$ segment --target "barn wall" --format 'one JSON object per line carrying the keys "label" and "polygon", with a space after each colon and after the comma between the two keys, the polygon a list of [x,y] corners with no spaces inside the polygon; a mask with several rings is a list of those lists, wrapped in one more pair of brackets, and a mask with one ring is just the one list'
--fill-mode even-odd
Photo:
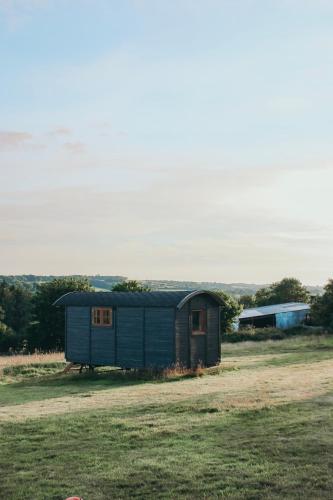
{"label": "barn wall", "polygon": [[144,325],[145,349],[145,367],[157,367],[161,368],[169,366],[175,362],[174,347],[175,312],[173,308],[158,308],[146,308],[145,311]]}
{"label": "barn wall", "polygon": [[90,363],[90,307],[70,307],[67,307],[66,316],[66,349],[65,356],[68,361],[82,363]]}
{"label": "barn wall", "polygon": [[303,310],[299,311],[294,311],[279,313],[276,314],[276,327],[278,328],[285,329],[300,325],[304,321],[306,317],[309,312],[308,310]]}

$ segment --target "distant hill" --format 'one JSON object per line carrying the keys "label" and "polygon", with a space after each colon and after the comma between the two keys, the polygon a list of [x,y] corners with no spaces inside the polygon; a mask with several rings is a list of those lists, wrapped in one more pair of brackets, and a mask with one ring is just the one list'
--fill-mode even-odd
{"label": "distant hill", "polygon": [[203,290],[222,290],[230,294],[235,295],[253,294],[259,289],[265,285],[250,284],[242,283],[234,283],[230,284],[218,282],[206,282],[184,281],[162,280],[144,280],[143,283],[147,285],[154,290],[194,290],[198,289]]}
{"label": "distant hill", "polygon": [[[213,290],[222,290],[234,296],[248,295],[255,294],[257,290],[269,285],[265,285],[242,283],[201,282],[189,281],[161,280],[141,280],[142,283],[148,286],[153,290],[193,290],[198,289]],[[46,282],[64,276],[46,275],[0,275],[0,281],[5,280],[11,283],[21,283],[34,289],[40,283]],[[123,276],[91,275],[93,276],[80,275],[88,278],[92,286],[98,291],[110,291],[115,284],[127,279],[127,277]],[[312,295],[317,295],[323,292],[322,286],[306,286]]]}

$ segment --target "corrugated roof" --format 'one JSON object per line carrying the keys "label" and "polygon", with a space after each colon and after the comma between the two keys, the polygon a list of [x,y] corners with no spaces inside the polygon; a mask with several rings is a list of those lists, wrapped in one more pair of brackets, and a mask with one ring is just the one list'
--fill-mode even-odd
{"label": "corrugated roof", "polygon": [[244,309],[239,318],[240,319],[245,319],[254,317],[271,315],[279,313],[296,311],[303,310],[309,310],[310,308],[309,304],[296,302],[287,303],[258,307],[254,308]]}
{"label": "corrugated roof", "polygon": [[208,294],[221,305],[221,300],[215,293],[199,290],[197,291],[179,291],[133,292],[71,292],[64,295],[54,302],[54,306],[101,306],[124,306],[133,307],[137,306],[148,307],[176,307],[181,308],[188,299],[200,294]]}

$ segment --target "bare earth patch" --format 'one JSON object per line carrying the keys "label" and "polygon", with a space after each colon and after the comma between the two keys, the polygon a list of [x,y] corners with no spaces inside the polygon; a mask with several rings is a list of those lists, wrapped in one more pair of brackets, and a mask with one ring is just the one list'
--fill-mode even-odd
{"label": "bare earth patch", "polygon": [[215,406],[222,411],[234,408],[260,408],[304,400],[324,394],[333,388],[333,360],[326,360],[312,363],[262,368],[258,370],[243,369],[239,371],[226,372],[219,375],[213,375],[167,383],[149,383],[128,387],[114,388],[82,395],[56,398],[0,408],[0,421],[23,420],[73,412],[82,412],[97,409],[152,405],[161,405],[168,403],[188,400],[207,395],[214,395],[213,401]]}

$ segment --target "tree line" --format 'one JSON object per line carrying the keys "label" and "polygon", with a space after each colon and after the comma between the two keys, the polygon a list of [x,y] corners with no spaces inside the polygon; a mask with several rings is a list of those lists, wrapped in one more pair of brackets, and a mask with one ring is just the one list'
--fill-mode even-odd
{"label": "tree line", "polygon": [[19,283],[9,283],[4,280],[0,281],[0,352],[31,351],[37,350],[46,351],[63,350],[64,344],[64,311],[52,305],[60,296],[71,291],[89,291],[93,290],[87,278],[81,277],[67,277],[54,279],[48,282],[38,284],[35,291]]}
{"label": "tree line", "polygon": [[[54,307],[53,303],[63,294],[74,291],[94,291],[87,277],[60,277],[47,282],[38,283],[34,291],[23,284],[8,282],[4,279],[0,282],[0,352],[30,352],[36,350],[46,351],[63,350],[64,346],[65,318],[63,309]],[[230,329],[235,319],[244,308],[289,302],[306,302],[311,304],[311,316],[313,324],[333,328],[333,280],[330,279],[324,289],[324,294],[313,298],[300,281],[294,278],[285,278],[280,281],[259,290],[253,295],[244,295],[237,299],[223,291],[217,291],[223,302],[221,309],[221,329],[223,333]],[[114,285],[113,291],[134,291],[139,292],[150,291],[150,288],[134,280],[127,280]]]}
{"label": "tree line", "polygon": [[329,279],[327,284],[324,287],[324,293],[321,295],[311,295],[307,288],[296,278],[285,278],[280,281],[273,283],[268,287],[259,289],[254,295],[244,295],[240,297],[239,301],[243,308],[249,308],[292,302],[301,302],[310,304],[311,308],[310,312],[311,324],[318,326],[333,329],[333,279]]}

